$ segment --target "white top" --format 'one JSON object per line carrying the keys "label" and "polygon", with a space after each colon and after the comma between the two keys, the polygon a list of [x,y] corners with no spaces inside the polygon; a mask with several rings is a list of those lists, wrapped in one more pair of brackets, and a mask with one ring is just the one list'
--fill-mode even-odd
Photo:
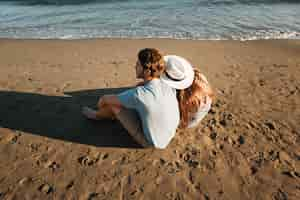
{"label": "white top", "polygon": [[165,148],[169,143],[174,136],[180,120],[179,107],[178,102],[176,96],[176,90],[172,88],[167,84],[160,79],[154,79],[141,86],[139,86],[121,93],[118,97],[121,103],[124,107],[136,110],[142,122],[143,130],[145,136],[148,142],[152,144],[157,148]]}
{"label": "white top", "polygon": [[197,111],[198,112],[195,112],[191,118],[191,119],[188,124],[187,128],[191,128],[196,126],[206,115],[209,111],[210,110],[212,101],[210,97],[206,96],[206,102],[199,107]]}

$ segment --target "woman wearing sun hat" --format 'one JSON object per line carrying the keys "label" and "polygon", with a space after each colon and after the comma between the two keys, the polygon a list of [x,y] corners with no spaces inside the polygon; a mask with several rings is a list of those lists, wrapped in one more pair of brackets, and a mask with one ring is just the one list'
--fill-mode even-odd
{"label": "woman wearing sun hat", "polygon": [[165,73],[160,78],[171,87],[175,88],[177,91],[177,99],[179,104],[180,114],[180,128],[191,128],[196,126],[207,114],[211,107],[213,92],[205,76],[196,68],[193,69],[190,63],[185,59],[179,56],[173,55],[164,56],[166,67]]}

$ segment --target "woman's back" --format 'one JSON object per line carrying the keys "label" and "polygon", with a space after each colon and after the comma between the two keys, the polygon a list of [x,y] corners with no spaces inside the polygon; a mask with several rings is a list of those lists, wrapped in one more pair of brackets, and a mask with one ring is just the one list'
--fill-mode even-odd
{"label": "woman's back", "polygon": [[177,97],[179,101],[180,112],[181,118],[180,127],[184,128],[188,127],[188,128],[196,126],[203,118],[207,114],[210,109],[212,101],[213,92],[206,78],[198,69],[194,68],[195,75],[193,83],[190,87],[183,90],[178,90]]}

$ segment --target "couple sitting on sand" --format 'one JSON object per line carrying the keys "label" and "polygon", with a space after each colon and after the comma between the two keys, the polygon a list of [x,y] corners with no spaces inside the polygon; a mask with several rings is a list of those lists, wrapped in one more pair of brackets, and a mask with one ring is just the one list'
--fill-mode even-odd
{"label": "couple sitting on sand", "polygon": [[116,95],[105,95],[101,97],[97,105],[99,110],[94,110],[84,106],[82,111],[85,116],[90,119],[98,120],[110,118],[111,119],[118,119],[132,137],[140,144],[145,147],[153,147],[162,149],[166,147],[174,136],[176,132],[177,127],[184,128],[195,127],[208,112],[210,108],[212,100],[212,91],[204,75],[201,74],[198,69],[192,67],[188,61],[181,57],[173,55],[164,56],[156,49],[147,48],[141,50],[138,54],[138,58],[136,64],[136,77],[144,80],[133,88]]}

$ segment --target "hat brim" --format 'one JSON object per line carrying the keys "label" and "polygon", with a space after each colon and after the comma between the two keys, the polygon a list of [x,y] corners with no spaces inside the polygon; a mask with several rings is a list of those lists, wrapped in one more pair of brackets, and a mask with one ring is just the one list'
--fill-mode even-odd
{"label": "hat brim", "polygon": [[180,59],[184,64],[185,70],[185,79],[179,81],[170,79],[166,74],[167,73],[163,73],[160,78],[163,81],[171,87],[177,89],[185,89],[191,86],[193,82],[194,78],[194,72],[193,68],[189,62],[182,58],[178,56],[174,55],[167,55],[169,56],[164,56],[165,63],[167,63],[169,58],[176,57],[176,59]]}

